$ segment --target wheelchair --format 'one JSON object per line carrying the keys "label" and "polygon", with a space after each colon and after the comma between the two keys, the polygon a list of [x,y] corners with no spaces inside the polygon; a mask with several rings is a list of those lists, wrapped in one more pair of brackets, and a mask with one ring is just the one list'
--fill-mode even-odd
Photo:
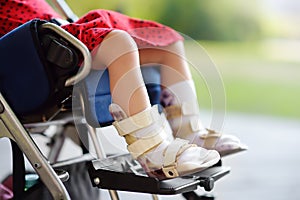
{"label": "wheelchair", "polygon": [[[181,194],[187,199],[213,199],[213,197],[198,196],[194,191],[202,186],[207,192],[212,190],[215,182],[230,172],[230,168],[222,165],[221,159],[218,164],[203,171],[187,176],[164,180],[148,177],[139,164],[128,154],[106,155],[100,140],[97,136],[96,129],[111,125],[113,120],[108,110],[111,99],[109,87],[109,78],[107,70],[91,70],[91,55],[87,48],[74,37],[54,23],[35,19],[24,24],[0,38],[1,65],[0,74],[0,138],[5,137],[9,138],[11,142],[13,155],[13,189],[14,199],[34,199],[47,191],[50,199],[82,199],[76,192],[68,187],[68,183],[75,180],[75,185],[85,185],[84,191],[89,194],[89,199],[99,199],[97,188],[108,190],[112,200],[119,199],[117,191],[125,191],[152,194],[153,199],[158,199],[157,195],[168,195]],[[160,88],[160,77],[159,66],[142,68],[142,73],[150,98],[151,104],[159,104]],[[77,139],[78,144],[82,150],[82,155],[75,158],[60,161],[56,160],[64,144],[64,140],[67,135]],[[45,134],[49,127],[56,127],[55,132],[51,137],[51,150],[47,158],[41,151],[39,147],[32,138],[32,134],[37,133]],[[37,177],[33,185],[26,187],[26,174],[23,153],[32,166]],[[64,9],[68,19],[75,17],[68,8]],[[95,148],[96,158],[90,154],[90,148]],[[79,177],[78,167],[82,170],[85,174]]]}

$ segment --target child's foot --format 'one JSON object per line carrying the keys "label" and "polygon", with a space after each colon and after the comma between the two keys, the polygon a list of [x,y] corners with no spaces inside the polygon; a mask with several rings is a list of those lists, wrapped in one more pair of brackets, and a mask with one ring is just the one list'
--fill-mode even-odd
{"label": "child's foot", "polygon": [[170,142],[166,139],[168,134],[171,130],[169,124],[164,115],[159,113],[156,105],[131,117],[127,117],[123,110],[117,104],[112,104],[110,107],[110,111],[115,120],[113,124],[121,136],[124,136],[128,145],[128,149],[132,156],[137,159],[149,176],[160,178],[158,179],[172,178],[189,174],[200,171],[213,165],[219,161],[220,157],[219,153],[214,150],[208,150],[189,143],[189,141],[178,138]]}
{"label": "child's foot", "polygon": [[169,106],[165,108],[167,118],[171,126],[174,136],[180,138],[188,140],[193,144],[196,144],[201,147],[212,150],[217,150],[221,156],[224,156],[247,150],[247,146],[241,143],[239,139],[235,136],[218,133],[213,130],[203,128],[203,127],[199,118],[198,109],[196,104],[194,105],[191,103],[184,103],[180,106],[176,105]]}
{"label": "child's foot", "polygon": [[199,137],[194,137],[193,141],[190,143],[196,144],[204,148],[209,149],[213,149],[218,151],[222,157],[236,153],[247,150],[248,148],[247,146],[241,143],[239,139],[235,136],[227,134],[222,134],[210,129],[205,128],[207,129],[201,130],[198,132]]}

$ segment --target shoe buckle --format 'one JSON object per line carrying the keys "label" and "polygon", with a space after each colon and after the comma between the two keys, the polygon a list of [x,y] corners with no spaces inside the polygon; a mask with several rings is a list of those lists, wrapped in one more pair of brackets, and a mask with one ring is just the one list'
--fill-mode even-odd
{"label": "shoe buckle", "polygon": [[162,167],[162,170],[166,177],[169,178],[174,178],[179,176],[178,171],[176,169],[176,165],[169,165],[171,166]]}

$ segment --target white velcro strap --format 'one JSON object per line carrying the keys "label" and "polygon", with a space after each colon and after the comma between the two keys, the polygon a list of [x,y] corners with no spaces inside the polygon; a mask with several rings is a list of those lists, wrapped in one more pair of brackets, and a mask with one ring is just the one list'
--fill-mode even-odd
{"label": "white velcro strap", "polygon": [[181,148],[189,143],[189,141],[178,138],[177,138],[170,143],[166,150],[164,157],[164,165],[162,166],[167,167],[174,166],[176,162],[176,159],[177,155]]}
{"label": "white velcro strap", "polygon": [[207,128],[206,129],[207,133],[205,134],[203,134],[199,137],[201,137],[201,139],[211,138],[216,137],[214,138],[219,138],[223,135],[221,133],[217,132],[214,130]]}
{"label": "white velcro strap", "polygon": [[212,133],[210,134],[204,134],[200,135],[200,137],[201,139],[214,138],[214,137],[218,139],[219,138],[223,135],[219,133]]}
{"label": "white velcro strap", "polygon": [[162,170],[164,174],[167,178],[171,178],[178,177],[179,175],[179,174],[176,168],[177,168],[176,158],[180,151],[184,146],[188,145],[189,141],[178,138],[176,138],[167,148],[165,154],[164,160],[164,164],[162,168]]}
{"label": "white velcro strap", "polygon": [[216,144],[222,135],[222,134],[210,129],[206,129],[208,132],[205,134],[200,135],[200,138],[204,140],[204,142],[202,146],[204,148],[209,149],[214,148]]}
{"label": "white velcro strap", "polygon": [[200,118],[197,116],[192,116],[190,119],[190,125],[192,132],[197,132],[201,130],[202,128],[202,124]]}
{"label": "white velcro strap", "polygon": [[165,138],[161,135],[159,134],[157,134],[153,136],[152,137],[142,138],[139,139],[133,143],[127,146],[128,150],[134,158],[135,159],[142,155],[143,154],[147,151],[161,143]]}
{"label": "white velcro strap", "polygon": [[117,130],[119,134],[119,135],[124,136],[131,133],[136,131],[142,128],[144,128],[150,125],[159,119],[159,114],[157,111],[157,106],[153,106],[150,110],[146,110],[135,115],[131,117],[125,119],[121,121],[115,121],[113,124]]}
{"label": "white velcro strap", "polygon": [[199,113],[199,107],[197,101],[193,101],[191,102],[183,102],[182,105],[182,114],[185,115],[198,115]]}
{"label": "white velcro strap", "polygon": [[[169,137],[173,136],[172,135],[172,131],[167,120],[166,119],[164,114],[160,114],[160,118],[162,118],[155,123],[143,130],[147,132],[146,136],[139,137],[139,139],[127,147],[129,151],[132,155],[135,159],[136,158],[140,156],[152,148],[158,145]],[[137,132],[136,135],[140,135]],[[146,129],[148,128],[149,130]],[[152,128],[152,133],[151,131]]]}

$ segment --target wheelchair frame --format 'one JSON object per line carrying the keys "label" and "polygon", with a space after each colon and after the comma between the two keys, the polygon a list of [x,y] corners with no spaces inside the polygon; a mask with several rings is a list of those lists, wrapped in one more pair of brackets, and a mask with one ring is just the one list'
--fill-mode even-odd
{"label": "wheelchair frame", "polygon": [[[62,183],[62,182],[39,150],[34,142],[16,116],[8,104],[0,92],[0,115],[1,119],[0,124],[0,137],[6,137],[16,142],[23,153],[25,154],[37,173],[40,177],[54,198],[55,199],[70,199],[69,195]],[[89,74],[91,67],[91,57],[90,53],[85,45],[70,34],[62,29],[58,26],[52,23],[46,23],[42,25],[42,28],[47,29],[54,31],[59,34],[63,37],[70,42],[80,50],[84,58],[84,65],[80,71],[74,76],[66,80],[65,86],[69,86],[78,82],[84,78]]]}
{"label": "wheelchair frame", "polygon": [[[202,172],[197,173],[187,177],[182,177],[161,181],[154,178],[147,177],[138,170],[142,170],[128,154],[124,155],[111,157],[107,158],[102,146],[97,137],[96,129],[86,122],[89,135],[92,139],[93,145],[95,147],[98,158],[97,160],[86,157],[79,158],[88,162],[88,169],[93,186],[109,190],[110,195],[113,200],[119,199],[116,190],[121,190],[137,192],[144,192],[153,194],[153,199],[159,199],[155,194],[176,194],[192,192],[200,186],[205,188],[208,191],[212,190],[214,182],[230,172],[230,168],[222,166],[221,160],[217,165]],[[6,137],[17,143],[20,149],[25,155],[42,181],[48,189],[54,199],[70,199],[70,195],[61,181],[66,179],[67,173],[63,173],[60,177],[53,168],[66,164],[64,162],[51,165],[34,142],[26,129],[26,125],[23,125],[0,92],[0,138]],[[91,70],[91,57],[90,53],[83,43],[82,43],[73,36],[56,25],[52,23],[46,23],[41,25],[43,29],[48,29],[55,32],[75,46],[82,54],[84,58],[84,64],[79,73],[67,79],[65,86],[71,86],[85,79],[89,74]],[[63,0],[54,1],[64,13],[69,21],[76,20],[76,16],[68,7]],[[80,101],[83,115],[86,111],[85,106],[85,100],[82,94],[80,94]],[[112,181],[117,179],[130,180],[130,184]],[[54,122],[41,123],[42,126],[46,126]],[[118,163],[120,164],[112,167],[111,163]],[[126,173],[129,169],[135,172]],[[68,161],[72,163],[77,161]]]}

